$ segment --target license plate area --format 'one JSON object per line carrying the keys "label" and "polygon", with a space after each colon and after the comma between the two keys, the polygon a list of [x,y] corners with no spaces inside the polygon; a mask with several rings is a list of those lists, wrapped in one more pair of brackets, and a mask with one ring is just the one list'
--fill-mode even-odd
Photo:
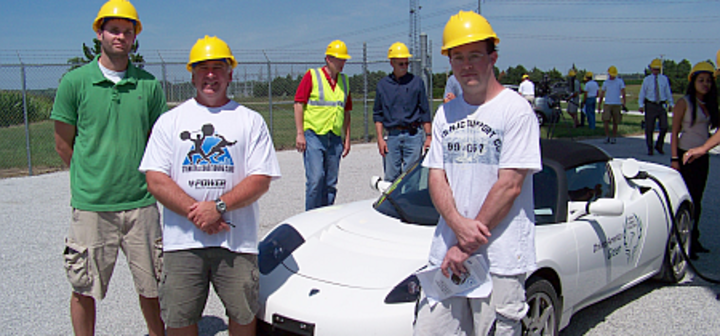
{"label": "license plate area", "polygon": [[273,329],[279,329],[285,331],[291,332],[299,335],[306,336],[313,336],[314,332],[315,324],[296,320],[277,314],[273,314],[272,321]]}

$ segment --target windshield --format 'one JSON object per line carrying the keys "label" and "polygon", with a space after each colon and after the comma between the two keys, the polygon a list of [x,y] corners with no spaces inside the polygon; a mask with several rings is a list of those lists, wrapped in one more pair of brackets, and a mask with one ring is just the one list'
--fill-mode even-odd
{"label": "windshield", "polygon": [[384,214],[401,220],[405,222],[423,225],[436,225],[439,219],[439,215],[434,206],[431,200],[428,189],[428,168],[420,166],[421,159],[404,173],[400,175],[379,199],[375,202],[374,207],[376,210]]}
{"label": "windshield", "polygon": [[[422,225],[436,225],[440,216],[432,202],[428,188],[428,168],[424,167],[418,162],[397,178],[394,182],[373,205],[376,210],[386,215],[400,220],[404,222]],[[556,223],[558,219],[558,203],[558,179],[555,170],[548,166],[544,166],[542,171],[537,173],[533,176],[536,225]]]}

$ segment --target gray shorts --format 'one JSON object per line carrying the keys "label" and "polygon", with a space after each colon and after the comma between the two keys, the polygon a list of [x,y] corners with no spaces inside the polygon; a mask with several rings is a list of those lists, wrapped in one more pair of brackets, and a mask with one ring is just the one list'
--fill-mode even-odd
{"label": "gray shorts", "polygon": [[521,335],[521,321],[529,309],[525,301],[525,292],[524,288],[525,274],[513,276],[503,276],[491,274],[493,289],[491,295],[486,298],[451,297],[433,305],[429,302],[423,290],[420,300],[414,331],[414,336],[477,335],[487,336],[491,329],[495,326],[495,335]]}
{"label": "gray shorts", "polygon": [[211,247],[209,248],[172,251],[165,252],[162,279],[159,289],[160,296],[161,316],[167,326],[171,328],[181,328],[196,324],[200,321],[208,297],[210,282],[225,306],[227,317],[242,325],[251,324],[259,308],[258,294],[259,290],[259,272],[257,262],[257,255],[252,254],[236,253],[221,247]]}
{"label": "gray shorts", "polygon": [[123,251],[126,256],[138,294],[148,298],[158,297],[158,284],[162,267],[162,233],[157,205],[153,205],[130,210],[110,212],[96,212],[73,209],[72,218],[68,235],[65,240],[64,263],[66,274],[74,292],[100,300],[104,298],[113,272],[119,250]]}

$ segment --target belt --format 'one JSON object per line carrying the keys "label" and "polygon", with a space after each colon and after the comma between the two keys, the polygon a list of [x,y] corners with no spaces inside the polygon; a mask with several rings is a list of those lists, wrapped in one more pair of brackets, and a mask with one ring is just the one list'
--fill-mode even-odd
{"label": "belt", "polygon": [[419,122],[414,122],[408,125],[398,126],[389,127],[386,129],[391,130],[417,130],[421,125],[421,123]]}
{"label": "belt", "polygon": [[646,103],[644,104],[651,104],[662,105],[666,104],[666,101],[661,101],[657,103],[656,103],[653,101],[647,100],[647,98],[644,102]]}

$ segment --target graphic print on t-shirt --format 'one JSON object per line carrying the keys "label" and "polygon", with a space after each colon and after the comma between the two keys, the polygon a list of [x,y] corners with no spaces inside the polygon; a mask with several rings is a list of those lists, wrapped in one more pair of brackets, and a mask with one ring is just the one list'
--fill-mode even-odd
{"label": "graphic print on t-shirt", "polygon": [[211,124],[204,124],[200,130],[184,131],[180,133],[180,139],[184,141],[191,141],[193,145],[188,152],[183,163],[183,172],[200,171],[219,171],[232,172],[234,169],[234,164],[232,158],[229,153],[225,148],[235,145],[237,141],[228,141],[223,135],[215,133],[215,127]]}
{"label": "graphic print on t-shirt", "polygon": [[448,126],[442,133],[442,141],[444,149],[443,154],[443,161],[446,163],[463,164],[468,163],[482,163],[486,164],[497,165],[499,161],[502,144],[501,135],[489,125],[481,121],[468,118],[456,122]]}

